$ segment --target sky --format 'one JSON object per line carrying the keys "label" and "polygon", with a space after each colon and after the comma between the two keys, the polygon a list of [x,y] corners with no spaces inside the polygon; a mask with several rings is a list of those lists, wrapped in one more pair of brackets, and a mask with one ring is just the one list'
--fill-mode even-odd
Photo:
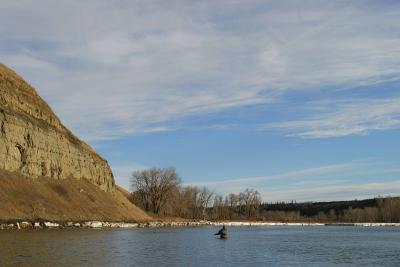
{"label": "sky", "polygon": [[96,149],[110,163],[117,183],[130,190],[129,177],[133,171],[153,167],[175,167],[185,185],[207,186],[217,194],[237,193],[247,188],[257,189],[265,202],[338,200],[400,195],[400,1],[353,1],[306,0],[302,1],[214,0],[195,1],[111,0],[1,0],[0,5],[0,62],[14,69],[27,80],[50,105],[66,126]]}

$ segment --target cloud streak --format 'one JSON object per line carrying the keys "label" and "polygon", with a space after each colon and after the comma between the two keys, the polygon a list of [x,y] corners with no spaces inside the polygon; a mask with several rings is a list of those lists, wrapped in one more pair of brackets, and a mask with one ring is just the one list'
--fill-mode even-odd
{"label": "cloud streak", "polygon": [[304,138],[321,138],[340,137],[352,135],[366,135],[373,131],[377,131],[400,128],[400,98],[396,97],[391,99],[369,100],[368,99],[336,104],[333,112],[315,116],[310,118],[291,121],[267,124],[264,128],[274,128],[283,130],[289,132],[288,136],[294,136]]}
{"label": "cloud streak", "polygon": [[[273,175],[258,177],[251,177],[236,179],[230,179],[215,181],[205,181],[190,183],[190,185],[201,186],[206,186],[221,194],[237,193],[249,188],[257,189],[261,194],[264,201],[289,201],[293,200],[302,201],[314,201],[339,200],[374,197],[381,195],[400,195],[400,183],[397,178],[400,176],[400,169],[397,164],[377,161],[372,159],[367,159],[345,163],[328,165],[291,171]],[[374,182],[379,178],[380,182]]]}
{"label": "cloud streak", "polygon": [[191,183],[191,185],[198,186],[209,186],[216,187],[223,186],[221,187],[229,186],[229,188],[236,187],[244,188],[242,186],[249,186],[255,183],[276,180],[282,180],[299,179],[303,179],[318,176],[326,174],[331,174],[336,173],[340,171],[348,170],[354,168],[354,164],[336,164],[332,165],[329,165],[299,170],[287,172],[275,175],[267,176],[251,177],[235,179],[230,179],[214,181],[204,181],[195,183]]}
{"label": "cloud streak", "polygon": [[[361,2],[324,1],[294,3],[289,1],[229,1],[169,1],[167,6],[164,1],[107,1],[103,0],[75,1],[1,1],[0,31],[2,38],[0,57],[2,62],[13,67],[36,86],[41,94],[48,100],[65,124],[85,139],[94,140],[114,138],[135,134],[170,130],[169,121],[250,105],[267,105],[283,97],[285,92],[304,90],[308,92],[329,86],[352,87],[361,84],[379,83],[400,75],[400,40],[396,26],[400,12],[399,6],[365,5]],[[298,134],[306,136],[329,135],[329,124],[320,134],[301,129]],[[298,128],[310,128],[307,122],[299,122]],[[289,124],[280,128],[292,128]],[[366,133],[362,128],[357,133]],[[365,128],[365,122],[359,126]]]}
{"label": "cloud streak", "polygon": [[302,201],[321,201],[344,200],[362,199],[378,197],[379,196],[400,196],[400,181],[390,181],[388,182],[381,182],[358,184],[345,184],[337,185],[301,188],[286,190],[263,190],[262,195],[263,199],[271,202],[278,201],[289,201],[293,200]]}

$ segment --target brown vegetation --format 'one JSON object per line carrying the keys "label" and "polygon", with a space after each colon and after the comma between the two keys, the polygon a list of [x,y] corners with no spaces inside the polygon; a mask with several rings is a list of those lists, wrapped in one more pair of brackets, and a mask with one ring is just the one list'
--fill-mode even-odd
{"label": "brown vegetation", "polygon": [[[252,204],[246,207],[245,202],[238,201],[234,203],[227,201],[222,205],[214,201],[213,207],[208,210],[209,218],[216,220],[254,220],[284,222],[308,222],[331,223],[361,223],[365,222],[378,223],[400,223],[400,198],[394,198],[388,197],[384,198],[369,199],[358,201],[322,202],[292,203]],[[247,209],[252,211],[250,213],[242,212]],[[233,197],[228,195],[228,199]]]}
{"label": "brown vegetation", "polygon": [[25,220],[34,221],[40,220],[59,221],[87,221],[91,220],[112,221],[147,221],[152,219],[148,215],[130,202],[127,198],[127,192],[117,187],[112,193],[105,192],[85,179],[80,180],[72,179],[57,180],[47,178],[29,179],[18,174],[4,171],[0,171],[0,220],[5,221]]}
{"label": "brown vegetation", "polygon": [[189,219],[208,219],[207,212],[213,193],[205,187],[201,188],[195,187],[185,187],[181,185],[181,181],[174,168],[167,168],[163,169],[157,168],[152,168],[148,170],[137,171],[132,174],[131,181],[131,185],[134,191],[131,196],[132,202],[139,207],[160,217],[177,217]]}
{"label": "brown vegetation", "polygon": [[[332,223],[349,222],[364,222],[400,223],[400,198],[381,198],[362,200],[325,202],[285,203],[262,203],[259,192],[252,189],[247,189],[237,194],[232,193],[225,196],[215,194],[205,187],[183,186],[174,169],[154,169],[134,173],[132,177],[133,192],[131,199],[135,204],[163,218],[175,218],[217,220],[248,220],[290,222],[313,222]],[[152,209],[151,199],[157,199],[162,195],[164,200],[160,208],[156,210]],[[168,190],[162,190],[166,188],[163,184],[169,184]],[[167,172],[170,176],[162,175]]]}
{"label": "brown vegetation", "polygon": [[[146,211],[150,212],[160,217],[178,217],[188,219],[232,219],[238,215],[248,219],[257,214],[257,210],[261,203],[261,199],[259,194],[256,190],[247,189],[243,192],[237,195],[231,194],[224,199],[222,195],[216,195],[206,187],[187,186],[183,186],[174,168],[161,169],[157,168],[152,168],[148,170],[137,171],[132,174],[131,184],[134,191],[131,197],[132,202]],[[239,209],[234,214],[227,212],[227,207],[231,207],[232,212],[234,207]],[[210,208],[212,202],[214,206]]]}
{"label": "brown vegetation", "polygon": [[344,201],[295,203],[279,203],[263,204],[260,208],[258,217],[264,220],[279,221],[286,221],[291,222],[298,221],[321,222],[349,222],[354,223],[361,222],[396,223],[400,222],[400,197],[387,197],[385,198],[380,198],[360,200]]}
{"label": "brown vegetation", "polygon": [[148,170],[138,171],[134,172],[132,176],[132,187],[135,188],[135,194],[132,195],[134,202],[138,204],[142,208],[146,211],[151,212],[155,214],[160,214],[164,207],[170,200],[176,188],[180,182],[180,180],[173,168],[161,169],[156,168],[152,168]]}

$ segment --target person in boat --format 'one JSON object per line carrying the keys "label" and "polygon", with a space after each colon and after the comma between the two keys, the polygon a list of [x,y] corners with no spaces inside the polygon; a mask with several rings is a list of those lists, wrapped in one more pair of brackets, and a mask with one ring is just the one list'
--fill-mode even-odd
{"label": "person in boat", "polygon": [[222,228],[223,229],[220,229],[218,233],[214,234],[217,235],[218,235],[221,237],[219,238],[226,239],[228,234],[227,231],[227,230],[224,224]]}

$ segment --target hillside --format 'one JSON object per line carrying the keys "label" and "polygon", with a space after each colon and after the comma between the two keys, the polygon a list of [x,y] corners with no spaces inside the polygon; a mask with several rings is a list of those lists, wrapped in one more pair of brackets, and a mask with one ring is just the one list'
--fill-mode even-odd
{"label": "hillside", "polygon": [[62,221],[86,221],[90,220],[113,221],[145,221],[151,219],[148,215],[130,202],[126,197],[118,188],[112,192],[105,192],[98,187],[85,180],[70,179],[56,180],[43,177],[38,179],[29,179],[17,174],[4,171],[0,171],[0,221],[26,220],[35,221],[39,220]]}
{"label": "hillside", "polygon": [[18,173],[30,178],[39,177],[46,177],[56,179],[63,179],[71,177],[78,179],[86,179],[99,186],[106,191],[112,191],[114,187],[114,178],[107,161],[102,158],[88,145],[76,137],[65,127],[47,104],[32,87],[13,71],[0,63],[0,169]]}
{"label": "hillside", "polygon": [[88,145],[79,139],[65,127],[47,104],[32,87],[13,71],[0,63],[0,221],[15,220],[34,220],[41,219],[45,220],[64,221],[102,220],[109,221],[142,221],[151,219],[148,215],[130,202],[125,192],[115,185],[113,174],[106,160],[99,155]]}

